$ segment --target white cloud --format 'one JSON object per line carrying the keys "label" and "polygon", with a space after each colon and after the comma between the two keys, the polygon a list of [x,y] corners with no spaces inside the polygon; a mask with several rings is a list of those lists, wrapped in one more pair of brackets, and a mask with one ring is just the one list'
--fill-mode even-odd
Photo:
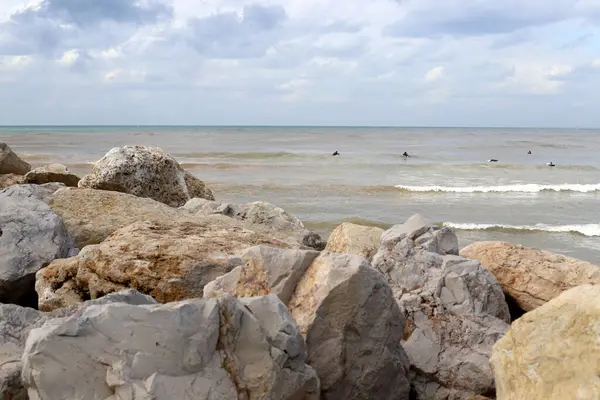
{"label": "white cloud", "polygon": [[68,66],[72,66],[76,62],[79,57],[79,51],[76,49],[72,49],[63,53],[61,59],[57,60],[58,65]]}
{"label": "white cloud", "polygon": [[433,82],[438,80],[443,77],[444,73],[444,67],[442,66],[438,66],[431,69],[425,74],[424,78],[426,82]]}

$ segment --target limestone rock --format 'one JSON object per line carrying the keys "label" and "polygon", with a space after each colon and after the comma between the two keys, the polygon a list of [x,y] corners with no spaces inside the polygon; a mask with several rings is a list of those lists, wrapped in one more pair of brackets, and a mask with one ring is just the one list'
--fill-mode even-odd
{"label": "limestone rock", "polygon": [[82,304],[77,307],[61,309],[49,314],[37,311],[33,309],[10,304],[0,305],[0,399],[27,400],[27,392],[23,385],[21,377],[22,366],[21,359],[27,337],[31,329],[40,327],[51,318],[64,317],[75,314],[83,307],[93,304],[107,304],[117,302],[132,304],[157,304],[152,298],[131,290],[128,290],[106,296],[99,300]]}
{"label": "limestone rock", "polygon": [[24,175],[30,171],[31,167],[28,163],[19,158],[6,143],[0,142],[0,174],[11,174]]}
{"label": "limestone rock", "polygon": [[192,199],[185,204],[182,208],[198,216],[202,216],[214,214],[220,214],[228,216],[243,222],[244,226],[250,229],[259,229],[273,234],[277,233],[279,237],[289,237],[305,246],[320,250],[324,249],[325,243],[317,233],[308,230],[300,220],[295,216],[287,212],[281,208],[269,203],[260,201],[239,205],[227,203],[221,203],[199,199]]}
{"label": "limestone rock", "polygon": [[363,226],[350,223],[343,223],[336,228],[329,236],[325,250],[333,252],[358,255],[370,261],[377,251],[379,247],[381,236],[384,230],[378,227]]}
{"label": "limestone rock", "polygon": [[298,282],[304,274],[307,268],[320,253],[313,251],[306,251],[294,249],[284,249],[266,246],[255,246],[245,251],[241,257],[244,264],[237,267],[227,274],[220,277],[211,282],[204,287],[204,297],[215,297],[227,293],[239,298],[265,295],[271,293],[277,295],[283,303],[287,305]]}
{"label": "limestone rock", "polygon": [[24,176],[16,174],[0,174],[0,189],[11,187],[11,186],[20,184],[24,182]]}
{"label": "limestone rock", "polygon": [[309,267],[297,286],[288,306],[306,340],[308,348],[308,363],[316,370],[321,382],[323,399],[365,400],[370,399],[408,400],[410,387],[407,377],[409,363],[401,344],[405,320],[393,298],[392,293],[383,276],[369,265],[368,261],[358,256],[323,252]]}
{"label": "limestone rock", "polygon": [[137,222],[115,232],[100,244],[87,246],[75,257],[56,261],[37,273],[35,287],[39,297],[39,309],[45,311],[74,304],[90,298],[94,299],[115,291],[131,288],[150,295],[161,303],[203,296],[204,285],[229,272],[235,267],[242,264],[241,253],[248,248],[261,244],[288,247],[269,236],[227,224],[231,219],[221,216],[213,216],[191,222]]}
{"label": "limestone rock", "polygon": [[34,287],[35,273],[55,259],[68,257],[76,253],[72,239],[68,234],[61,218],[50,210],[48,205],[34,198],[10,197],[5,193],[0,193],[0,303],[12,303],[35,307],[36,301]]}
{"label": "limestone rock", "polygon": [[594,264],[546,251],[503,242],[476,242],[461,250],[461,256],[477,260],[497,278],[506,295],[515,300],[519,307],[526,311],[530,311],[556,297],[565,290],[585,284],[600,284],[600,267]]}
{"label": "limestone rock", "polygon": [[293,319],[275,295],[265,297],[248,299],[244,301],[231,298],[189,300],[171,304],[135,306],[124,304],[91,305],[70,318],[52,320],[31,332],[27,340],[23,360],[23,378],[31,399],[84,399],[88,400],[129,399],[181,400],[280,399],[318,400],[319,381],[314,370],[305,364],[306,348]]}
{"label": "limestone rock", "polygon": [[583,285],[568,290],[513,322],[507,334],[494,345],[491,362],[496,382],[498,399],[507,400],[552,400],[575,399],[599,399],[600,392],[600,344],[598,340],[600,321],[600,285]]}
{"label": "limestone rock", "polygon": [[37,184],[44,184],[54,182],[59,182],[71,187],[76,187],[80,179],[79,177],[69,171],[67,167],[61,164],[51,164],[36,168],[27,173],[24,178],[24,183]]}
{"label": "limestone rock", "polygon": [[381,247],[373,259],[373,266],[384,273],[407,320],[403,344],[411,362],[410,380],[418,399],[426,400],[456,400],[475,395],[487,395],[494,392],[493,376],[488,362],[493,344],[506,332],[510,318],[507,304],[501,289],[495,278],[477,262],[454,255],[456,238],[450,229],[412,224],[417,218],[410,223],[392,228],[382,235]]}
{"label": "limestone rock", "polygon": [[35,184],[20,184],[9,187],[0,191],[0,196],[5,196],[17,199],[24,199],[31,198],[36,199],[48,204],[49,203],[54,192],[66,186],[62,183],[53,182],[39,185]]}
{"label": "limestone rock", "polygon": [[79,182],[79,187],[107,190],[129,193],[139,197],[150,198],[173,207],[178,207],[183,205],[192,198],[197,197],[214,200],[214,196],[208,187],[201,181],[183,169],[175,159],[158,147],[132,146],[125,146],[118,148],[113,148],[101,159],[96,163],[91,174],[86,175]]}

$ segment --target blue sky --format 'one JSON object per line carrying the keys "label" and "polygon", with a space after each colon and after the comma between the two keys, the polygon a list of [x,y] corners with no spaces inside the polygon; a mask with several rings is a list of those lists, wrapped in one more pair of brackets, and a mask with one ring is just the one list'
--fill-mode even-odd
{"label": "blue sky", "polygon": [[277,1],[209,0],[1,0],[0,5],[0,124],[145,124],[483,126],[600,127],[600,0],[281,0]]}

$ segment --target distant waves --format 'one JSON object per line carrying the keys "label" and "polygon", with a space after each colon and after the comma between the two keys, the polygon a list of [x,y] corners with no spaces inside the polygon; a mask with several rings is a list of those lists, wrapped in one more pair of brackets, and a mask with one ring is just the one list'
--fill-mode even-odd
{"label": "distant waves", "polygon": [[441,225],[458,230],[471,231],[483,230],[484,231],[503,231],[507,232],[516,231],[521,231],[533,233],[536,232],[563,233],[570,233],[590,237],[596,237],[600,236],[600,224],[561,225],[546,225],[542,224],[530,225],[517,225],[495,224],[460,223],[459,223],[446,222]]}
{"label": "distant waves", "polygon": [[416,186],[395,185],[396,188],[407,192],[420,192],[424,193],[429,192],[464,193],[505,193],[509,192],[518,193],[537,193],[546,191],[553,192],[569,192],[588,193],[600,191],[600,184],[514,184],[510,185],[486,186]]}

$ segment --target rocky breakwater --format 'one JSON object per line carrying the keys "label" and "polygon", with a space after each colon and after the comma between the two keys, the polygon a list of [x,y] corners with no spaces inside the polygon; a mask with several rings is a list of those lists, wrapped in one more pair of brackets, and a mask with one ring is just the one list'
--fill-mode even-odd
{"label": "rocky breakwater", "polygon": [[508,307],[502,290],[496,279],[479,262],[458,256],[458,241],[451,229],[434,227],[419,215],[415,215],[403,224],[394,226],[382,234],[380,247],[373,259],[373,266],[383,273],[392,289],[394,297],[404,315],[406,322],[402,344],[410,360],[410,379],[416,398],[432,400],[451,399],[463,399],[476,395],[493,396],[495,391],[494,379],[489,364],[493,344],[506,333],[510,319]]}
{"label": "rocky breakwater", "polygon": [[516,305],[525,311],[531,311],[558,296],[564,291],[585,284],[600,284],[600,267],[591,263],[546,251],[503,242],[476,242],[462,249],[460,254],[466,257],[480,261],[484,267],[494,275],[502,287],[507,297],[513,300]]}
{"label": "rocky breakwater", "polygon": [[16,184],[23,183],[25,174],[26,174],[31,170],[31,166],[16,155],[6,143],[0,142],[0,189]]}

